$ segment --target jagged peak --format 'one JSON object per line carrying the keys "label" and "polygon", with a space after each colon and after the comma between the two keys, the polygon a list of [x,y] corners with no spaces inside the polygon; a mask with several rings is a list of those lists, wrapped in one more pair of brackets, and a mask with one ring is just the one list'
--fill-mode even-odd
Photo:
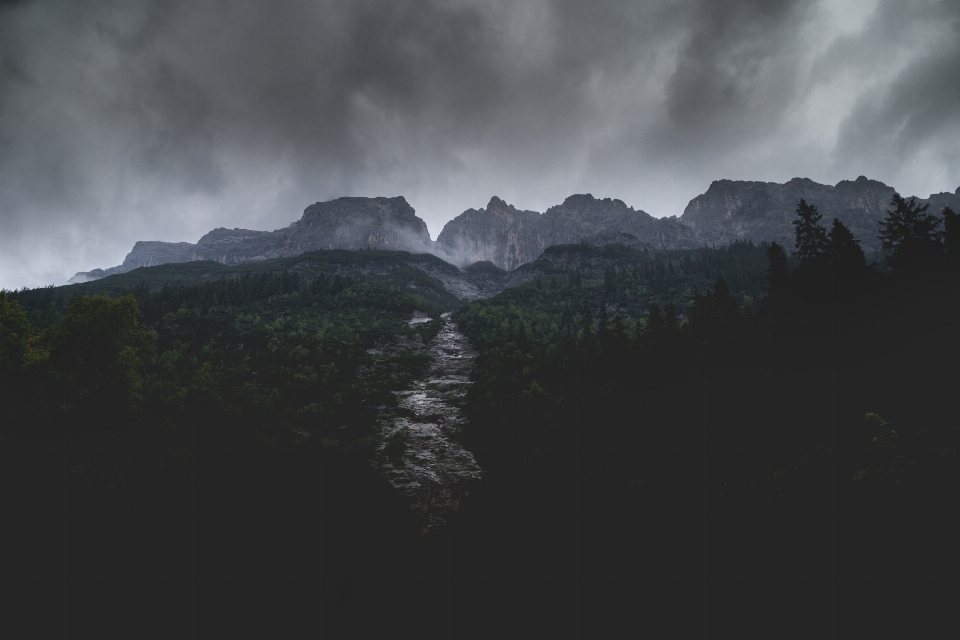
{"label": "jagged peak", "polygon": [[572,205],[597,202],[595,197],[589,193],[584,194],[574,194],[569,196],[564,200],[563,205]]}
{"label": "jagged peak", "polygon": [[842,185],[855,185],[859,187],[864,187],[870,185],[883,187],[887,187],[887,185],[880,181],[874,180],[860,174],[854,181],[846,180],[842,180],[833,186],[838,187]]}
{"label": "jagged peak", "polygon": [[488,210],[494,208],[512,208],[512,206],[507,203],[503,200],[497,196],[492,196],[486,207]]}
{"label": "jagged peak", "polygon": [[574,194],[566,198],[559,207],[592,207],[598,204],[621,209],[633,209],[626,205],[624,201],[614,198],[597,198],[588,192],[587,194]]}

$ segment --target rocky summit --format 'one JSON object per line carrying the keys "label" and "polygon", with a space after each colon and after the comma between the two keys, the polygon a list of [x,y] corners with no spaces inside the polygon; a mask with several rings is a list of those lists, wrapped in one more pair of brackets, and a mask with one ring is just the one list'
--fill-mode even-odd
{"label": "rocky summit", "polygon": [[[821,184],[805,178],[795,178],[784,184],[759,182],[721,180],[713,182],[705,193],[691,200],[679,220],[693,231],[698,242],[708,245],[726,245],[738,240],[750,240],[754,242],[776,241],[791,251],[794,244],[794,228],[792,224],[800,198],[817,207],[822,216],[822,224],[828,227],[836,217],[850,229],[866,251],[880,250],[880,244],[877,235],[880,223],[887,214],[895,189],[880,182],[861,176],[854,181],[842,181],[833,186]],[[955,194],[941,193],[917,201],[930,205],[929,212],[939,214],[946,205],[960,212],[960,188]]]}
{"label": "rocky summit", "polygon": [[345,197],[308,206],[300,219],[286,228],[274,231],[259,231],[219,228],[207,233],[197,243],[137,242],[120,266],[77,273],[69,283],[89,281],[147,266],[197,260],[211,260],[226,264],[234,264],[290,256],[321,249],[368,249],[408,250],[419,253],[429,251],[432,243],[425,223],[403,197]]}
{"label": "rocky summit", "polygon": [[549,246],[585,242],[596,244],[619,243],[650,249],[693,248],[699,246],[692,231],[680,223],[676,217],[656,219],[643,211],[638,211],[616,199],[598,199],[589,194],[570,195],[562,204],[550,208],[542,214],[533,211],[519,210],[496,197],[492,198],[486,208],[467,210],[446,224],[436,240],[439,255],[457,264],[468,264],[479,261],[489,261],[498,267],[509,270],[533,261]]}

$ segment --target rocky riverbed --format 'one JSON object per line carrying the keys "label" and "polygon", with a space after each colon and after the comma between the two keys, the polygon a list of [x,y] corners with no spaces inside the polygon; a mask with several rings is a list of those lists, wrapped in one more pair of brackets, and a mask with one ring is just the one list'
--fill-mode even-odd
{"label": "rocky riverbed", "polygon": [[[455,440],[464,423],[461,410],[465,396],[474,354],[448,313],[441,316],[442,328],[426,350],[434,359],[425,377],[415,382],[410,389],[398,392],[398,406],[381,414],[380,423],[381,445],[374,463],[392,485],[411,502],[412,508],[423,515],[427,522],[425,530],[445,524],[449,515],[457,510],[461,500],[481,476],[481,470],[472,454]],[[423,321],[420,317],[411,321]]]}

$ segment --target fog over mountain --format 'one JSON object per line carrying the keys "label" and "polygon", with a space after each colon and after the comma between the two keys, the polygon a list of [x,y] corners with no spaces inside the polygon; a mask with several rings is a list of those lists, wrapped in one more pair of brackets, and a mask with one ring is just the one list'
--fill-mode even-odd
{"label": "fog over mountain", "polygon": [[960,0],[875,0],[832,2],[789,0],[682,0],[671,2],[386,2],[70,2],[29,0],[0,3],[0,287],[63,283],[76,272],[120,264],[137,241],[195,242],[213,229],[280,230],[299,218],[306,206],[347,196],[405,198],[435,239],[448,221],[497,197],[517,211],[545,212],[573,194],[588,194],[658,218],[693,218],[686,205],[722,189],[724,180],[787,184],[796,176],[829,186],[863,175],[908,195],[954,194],[960,180]]}

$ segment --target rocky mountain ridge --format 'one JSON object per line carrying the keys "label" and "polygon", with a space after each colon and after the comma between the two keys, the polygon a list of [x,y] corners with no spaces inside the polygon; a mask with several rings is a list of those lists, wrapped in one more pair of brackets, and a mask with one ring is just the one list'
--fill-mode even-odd
{"label": "rocky mountain ridge", "polygon": [[598,199],[589,194],[577,194],[569,197],[561,204],[550,208],[542,214],[532,211],[521,211],[494,196],[485,208],[467,210],[446,224],[436,240],[438,255],[458,264],[468,264],[479,261],[489,261],[501,269],[512,270],[539,257],[547,247],[582,242],[597,244],[620,243],[651,249],[692,248],[699,246],[692,232],[675,217],[657,219],[643,211],[638,211],[616,199]]}
{"label": "rocky mountain ridge", "polygon": [[[895,188],[860,175],[855,181],[841,181],[833,186],[820,184],[805,178],[795,178],[783,184],[758,182],[722,180],[713,182],[705,193],[691,200],[679,220],[693,231],[698,241],[706,245],[726,245],[738,240],[750,240],[756,243],[776,241],[789,250],[793,250],[795,212],[800,198],[816,206],[822,217],[822,224],[828,227],[836,217],[851,230],[866,252],[880,250],[877,234],[881,220],[887,215]],[[954,194],[946,193],[934,194],[925,199],[917,198],[919,204],[930,204],[929,213],[939,214],[946,205],[960,212],[960,187]]]}
{"label": "rocky mountain ridge", "polygon": [[[403,197],[383,198],[345,197],[308,206],[300,219],[286,228],[274,231],[217,228],[203,236],[197,243],[138,241],[120,266],[78,273],[69,282],[84,282],[146,266],[208,259],[230,265],[296,255],[322,249],[388,249],[433,254],[459,266],[486,261],[507,272],[534,261],[550,246],[587,242],[594,245],[619,244],[641,249],[682,249],[729,244],[738,240],[761,242],[777,241],[790,251],[793,247],[795,207],[801,198],[817,206],[827,227],[835,216],[847,225],[867,252],[880,249],[876,235],[895,190],[881,182],[863,177],[826,186],[805,178],[795,178],[785,183],[720,180],[713,182],[705,193],[691,200],[680,217],[656,218],[617,199],[598,199],[589,194],[575,194],[543,213],[518,209],[494,195],[485,208],[467,210],[448,222],[435,241],[431,240],[425,223]],[[960,212],[960,187],[955,193],[943,192],[917,201],[930,205],[929,212],[939,214],[946,205]]]}
{"label": "rocky mountain ridge", "polygon": [[149,241],[137,242],[122,264],[111,268],[77,273],[68,283],[85,282],[147,266],[170,263],[209,260],[229,265],[297,255],[310,251],[325,249],[368,249],[405,250],[417,253],[429,252],[433,245],[425,223],[403,197],[346,197],[314,204],[306,208],[300,220],[283,229],[271,231],[217,228],[204,235],[196,244]]}

